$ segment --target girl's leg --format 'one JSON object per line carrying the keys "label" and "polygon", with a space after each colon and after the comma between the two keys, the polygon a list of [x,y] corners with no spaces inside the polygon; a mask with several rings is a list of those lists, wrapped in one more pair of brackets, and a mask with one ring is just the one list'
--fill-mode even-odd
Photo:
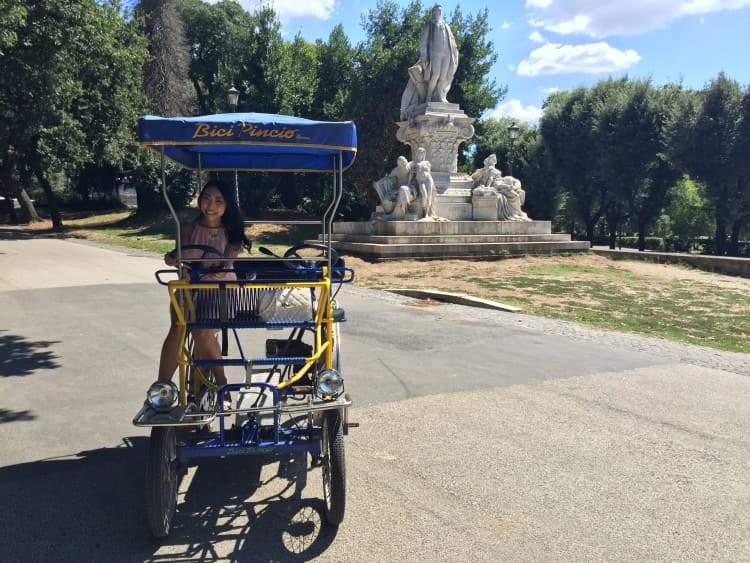
{"label": "girl's leg", "polygon": [[[202,329],[192,331],[193,337],[198,353],[202,359],[221,359],[221,347],[216,337],[216,332],[211,329]],[[228,382],[225,375],[224,366],[212,366],[211,372],[217,385],[221,386]]]}
{"label": "girl's leg", "polygon": [[163,381],[168,381],[172,379],[174,373],[178,367],[177,354],[179,335],[178,328],[173,324],[169,330],[163,344],[161,352],[158,376],[158,380]]}

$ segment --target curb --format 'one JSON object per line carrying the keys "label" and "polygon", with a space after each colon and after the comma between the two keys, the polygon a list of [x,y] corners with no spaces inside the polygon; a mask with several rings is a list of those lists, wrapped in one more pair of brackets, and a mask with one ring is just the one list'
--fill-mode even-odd
{"label": "curb", "polygon": [[388,292],[419,299],[431,299],[456,304],[481,308],[511,312],[520,312],[521,308],[481,298],[474,297],[463,294],[429,290],[390,288],[384,290]]}

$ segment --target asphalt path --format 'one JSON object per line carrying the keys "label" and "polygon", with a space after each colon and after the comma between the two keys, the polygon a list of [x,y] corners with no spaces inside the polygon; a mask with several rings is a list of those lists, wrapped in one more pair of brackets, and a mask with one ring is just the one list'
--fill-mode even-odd
{"label": "asphalt path", "polygon": [[673,356],[518,327],[509,313],[491,313],[457,305],[436,305],[345,286],[339,297],[349,319],[342,325],[343,371],[355,405],[349,417],[361,424],[346,439],[348,493],[346,518],[337,531],[320,526],[321,470],[307,467],[306,459],[237,459],[201,461],[182,482],[174,532],[166,541],[150,539],[143,514],[143,484],[148,431],[130,425],[156,372],[159,348],[167,326],[167,293],[152,277],[162,263],[158,257],[57,238],[18,238],[0,235],[0,549],[0,561],[453,561],[750,561],[750,450],[749,446],[750,382],[746,374],[675,361]]}

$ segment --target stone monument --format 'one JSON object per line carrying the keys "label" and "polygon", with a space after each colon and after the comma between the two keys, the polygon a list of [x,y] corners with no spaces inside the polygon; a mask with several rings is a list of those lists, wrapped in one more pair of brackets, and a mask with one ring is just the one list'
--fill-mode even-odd
{"label": "stone monument", "polygon": [[457,158],[459,145],[474,136],[473,119],[468,117],[458,105],[448,102],[447,98],[458,63],[458,53],[454,37],[448,24],[442,20],[442,6],[433,7],[431,19],[425,23],[422,34],[419,59],[408,71],[408,81],[402,96],[400,115],[401,119],[398,123],[397,139],[411,147],[411,153],[415,158],[418,148],[426,150],[426,160],[430,162],[436,193],[436,215],[449,220],[462,220],[471,219],[471,177],[457,171]]}
{"label": "stone monument", "polygon": [[498,257],[522,254],[549,254],[557,252],[588,251],[588,241],[571,241],[569,235],[551,233],[551,221],[532,221],[522,209],[525,199],[525,192],[516,178],[505,176],[496,167],[497,159],[494,153],[485,159],[484,166],[472,175],[457,172],[458,147],[474,135],[473,120],[447,98],[459,62],[455,39],[449,26],[442,18],[442,6],[436,5],[422,32],[419,59],[407,71],[408,80],[402,98],[396,138],[410,147],[412,160],[399,156],[395,167],[388,175],[372,182],[381,203],[367,222],[334,222],[333,241],[337,250],[375,259],[399,258]]}

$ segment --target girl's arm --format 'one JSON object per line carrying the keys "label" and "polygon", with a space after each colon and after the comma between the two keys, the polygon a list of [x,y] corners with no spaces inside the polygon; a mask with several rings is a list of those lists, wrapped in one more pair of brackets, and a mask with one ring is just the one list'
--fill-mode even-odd
{"label": "girl's arm", "polygon": [[[186,223],[181,223],[180,228],[182,243],[183,246],[189,244],[191,240],[193,231],[195,226],[194,222],[190,222]],[[175,249],[169,252],[164,255],[164,261],[166,265],[173,267],[177,265],[177,256],[176,247],[178,242],[176,239],[176,232],[175,235]]]}

